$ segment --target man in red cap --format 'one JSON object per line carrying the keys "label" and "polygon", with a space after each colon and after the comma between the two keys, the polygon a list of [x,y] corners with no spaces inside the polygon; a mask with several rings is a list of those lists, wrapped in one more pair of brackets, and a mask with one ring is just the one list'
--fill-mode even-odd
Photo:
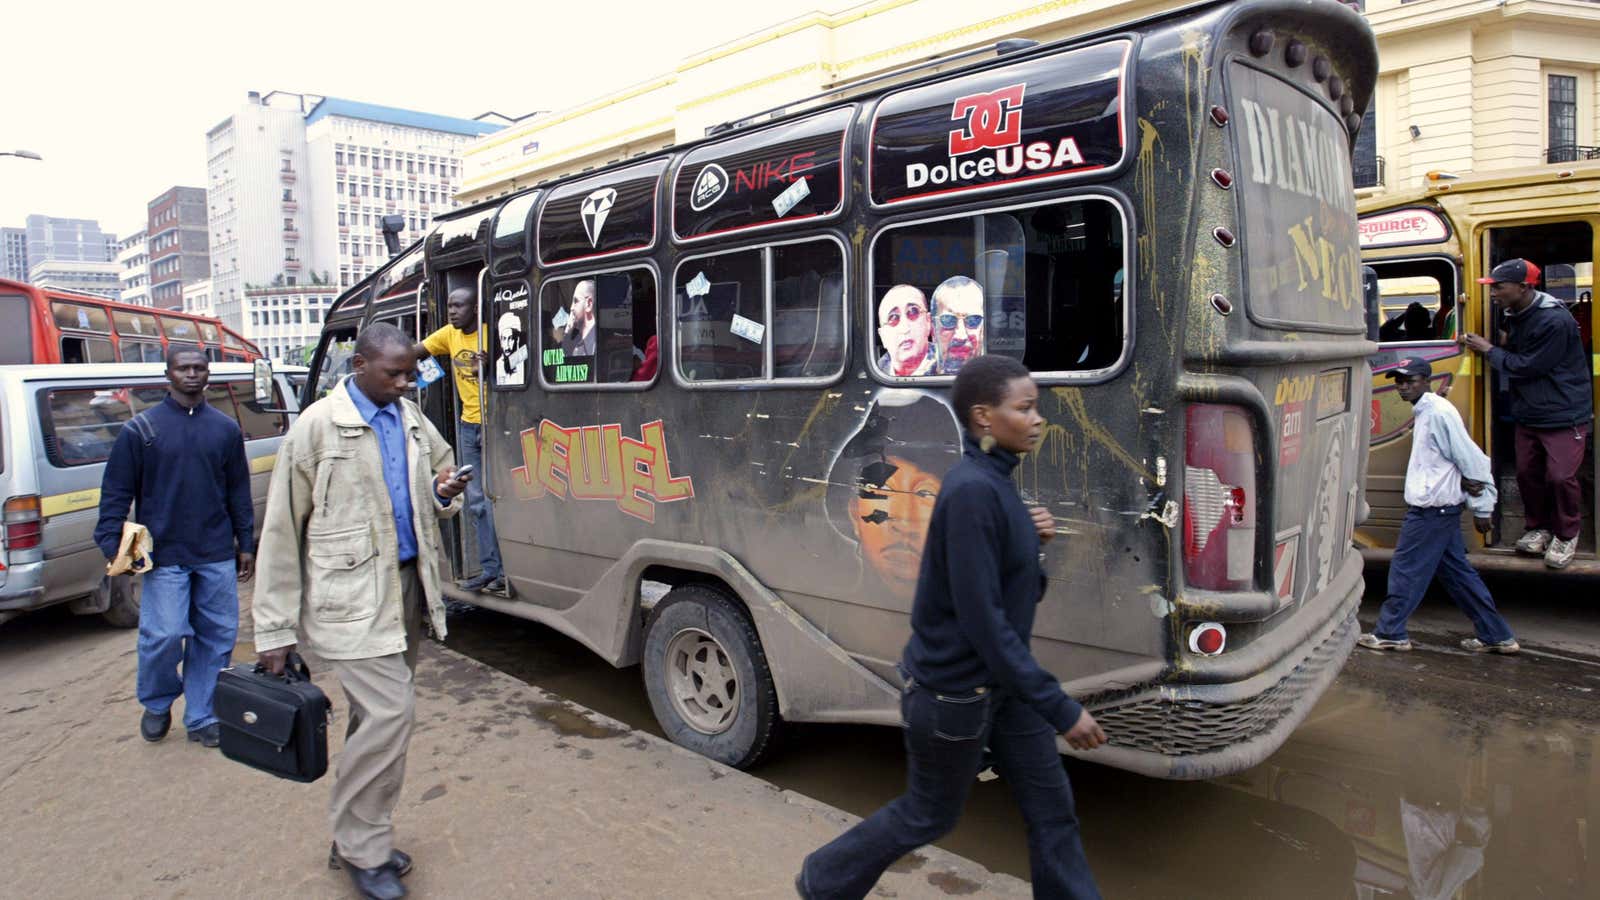
{"label": "man in red cap", "polygon": [[1491,285],[1491,298],[1508,311],[1508,338],[1504,347],[1496,347],[1479,334],[1464,334],[1460,343],[1483,356],[1507,381],[1515,433],[1518,484],[1525,505],[1526,531],[1515,547],[1521,553],[1543,556],[1547,567],[1560,570],[1572,561],[1581,524],[1582,499],[1577,473],[1584,457],[1593,415],[1590,368],[1575,319],[1558,299],[1536,289],[1541,270],[1525,259],[1510,259],[1497,265],[1478,282]]}

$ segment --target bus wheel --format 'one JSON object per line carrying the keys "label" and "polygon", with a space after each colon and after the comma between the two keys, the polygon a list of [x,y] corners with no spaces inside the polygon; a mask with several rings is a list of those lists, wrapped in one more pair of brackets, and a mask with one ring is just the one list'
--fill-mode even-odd
{"label": "bus wheel", "polygon": [[142,589],[142,580],[125,574],[107,578],[102,585],[102,590],[110,590],[110,604],[102,615],[105,621],[116,627],[125,628],[135,627],[139,624]]}
{"label": "bus wheel", "polygon": [[687,585],[671,590],[654,608],[647,624],[642,659],[643,678],[654,714],[670,740],[720,762],[740,769],[753,765],[769,747],[780,722],[775,687],[754,625],[736,603],[719,590],[703,585]]}

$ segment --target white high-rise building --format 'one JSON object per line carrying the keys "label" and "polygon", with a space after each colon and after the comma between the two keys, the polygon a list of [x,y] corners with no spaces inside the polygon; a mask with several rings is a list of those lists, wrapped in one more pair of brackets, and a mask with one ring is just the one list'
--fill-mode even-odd
{"label": "white high-rise building", "polygon": [[245,105],[208,133],[208,195],[213,303],[218,316],[251,339],[259,338],[260,309],[247,302],[247,292],[309,286],[334,294],[375,270],[387,257],[382,238],[382,216],[402,216],[402,244],[421,236],[434,216],[454,208],[463,148],[474,138],[498,129],[500,125],[313,95],[251,92]]}
{"label": "white high-rise building", "polygon": [[271,360],[292,364],[305,364],[315,346],[326,312],[341,289],[331,285],[301,285],[249,289],[246,294],[249,309],[247,326],[250,337]]}
{"label": "white high-rise building", "polygon": [[144,228],[123,237],[118,243],[116,261],[120,268],[121,301],[144,306],[151,305],[147,233]]}

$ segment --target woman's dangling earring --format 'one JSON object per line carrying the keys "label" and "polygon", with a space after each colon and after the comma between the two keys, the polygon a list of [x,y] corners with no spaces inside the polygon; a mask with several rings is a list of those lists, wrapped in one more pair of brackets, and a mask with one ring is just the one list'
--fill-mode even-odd
{"label": "woman's dangling earring", "polygon": [[986,454],[991,454],[996,445],[996,440],[987,430],[979,442],[980,449]]}

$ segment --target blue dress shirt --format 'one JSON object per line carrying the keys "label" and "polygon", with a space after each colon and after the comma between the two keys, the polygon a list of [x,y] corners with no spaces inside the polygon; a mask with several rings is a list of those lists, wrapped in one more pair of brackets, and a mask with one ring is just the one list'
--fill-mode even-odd
{"label": "blue dress shirt", "polygon": [[398,544],[398,558],[401,563],[417,559],[418,547],[412,519],[412,504],[406,455],[406,439],[401,409],[396,402],[380,408],[359,389],[352,377],[345,381],[349,394],[362,418],[373,428],[379,443],[383,476],[391,504]]}

